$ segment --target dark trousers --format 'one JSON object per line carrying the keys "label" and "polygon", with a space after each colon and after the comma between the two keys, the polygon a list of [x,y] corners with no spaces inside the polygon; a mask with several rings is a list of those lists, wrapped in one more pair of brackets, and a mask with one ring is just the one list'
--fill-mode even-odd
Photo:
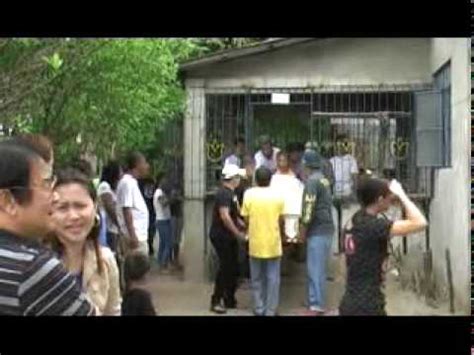
{"label": "dark trousers", "polygon": [[107,231],[106,238],[108,247],[115,253],[117,252],[117,248],[119,235],[115,233],[110,233],[112,232]]}
{"label": "dark trousers", "polygon": [[347,196],[342,197],[338,197],[334,198],[333,203],[337,211],[338,228],[337,232],[338,244],[338,253],[343,253],[344,251],[344,244],[342,232],[343,230],[342,220],[343,210],[348,208],[349,207],[351,203],[356,202],[356,199],[352,196]]}
{"label": "dark trousers", "polygon": [[177,217],[178,216],[172,216],[171,219],[171,224],[173,240],[173,248],[171,258],[172,262],[176,264],[179,264],[179,256],[181,240],[181,236],[183,227],[183,219],[181,216]]}
{"label": "dark trousers", "polygon": [[386,305],[385,297],[380,289],[370,290],[361,288],[354,292],[348,292],[346,291],[342,298],[339,308],[339,314],[342,316],[386,316],[387,314],[385,309]]}
{"label": "dark trousers", "polygon": [[248,243],[244,242],[240,242],[238,243],[239,247],[239,277],[243,279],[250,279],[250,260],[248,252]]}
{"label": "dark trousers", "polygon": [[149,254],[150,256],[154,254],[154,246],[153,248],[155,233],[156,235],[156,227],[155,225],[156,221],[150,221],[149,223],[148,236],[148,240]]}
{"label": "dark trousers", "polygon": [[235,294],[237,287],[239,272],[239,247],[237,239],[226,236],[217,236],[211,239],[212,244],[217,254],[219,261],[219,268],[216,277],[214,291],[212,298],[212,305],[218,304],[223,299],[225,304],[231,304],[235,302]]}

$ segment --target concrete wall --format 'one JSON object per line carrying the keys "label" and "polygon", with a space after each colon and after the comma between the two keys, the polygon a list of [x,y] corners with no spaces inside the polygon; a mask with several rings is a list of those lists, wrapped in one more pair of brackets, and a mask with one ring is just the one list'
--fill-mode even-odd
{"label": "concrete wall", "polygon": [[[469,140],[468,120],[470,111],[469,88],[469,71],[470,39],[415,39],[351,38],[347,39],[330,39],[306,43],[267,53],[220,63],[187,73],[188,109],[185,125],[185,192],[188,199],[185,203],[185,237],[184,246],[186,277],[204,280],[204,249],[206,234],[204,230],[204,219],[210,216],[205,211],[204,197],[205,179],[205,153],[204,90],[231,87],[238,89],[243,87],[264,88],[291,87],[309,87],[325,85],[356,85],[419,84],[432,83],[432,74],[451,58],[452,88],[452,168],[437,171],[435,179],[435,198],[432,204],[430,216],[431,245],[433,253],[434,275],[437,283],[441,289],[446,289],[445,249],[450,249],[454,282],[454,288],[457,310],[469,311],[470,244],[468,214],[470,209],[468,188],[469,176]],[[420,255],[424,250],[424,234],[408,238],[409,255]],[[418,257],[414,268],[419,269],[422,263]]]}
{"label": "concrete wall", "polygon": [[205,217],[204,204],[203,200],[197,199],[193,200],[187,199],[184,204],[184,235],[182,247],[182,252],[184,263],[184,276],[185,280],[195,282],[200,282],[204,281],[205,273],[205,261],[206,263],[204,246],[206,235],[204,228],[204,221]]}
{"label": "concrete wall", "polygon": [[435,197],[432,203],[430,217],[431,246],[433,253],[434,275],[439,286],[446,291],[447,284],[445,256],[445,249],[450,250],[452,267],[456,310],[461,310],[468,314],[470,313],[470,255],[471,246],[470,239],[470,196],[469,192],[470,178],[469,166],[470,162],[470,132],[469,128],[470,118],[470,39],[454,38],[456,39],[438,38],[432,40],[430,55],[430,71],[434,73],[449,60],[451,60],[451,75],[452,95],[451,99],[452,155],[452,168],[441,169],[436,172],[435,183]]}
{"label": "concrete wall", "polygon": [[413,84],[431,82],[431,74],[429,62],[430,55],[430,40],[413,38],[394,38],[390,39],[378,38],[344,38],[340,39],[328,39],[309,42],[265,53],[225,62],[218,63],[186,73],[189,81],[194,78],[205,79],[205,88],[226,87],[264,87],[268,88],[281,87],[307,87],[325,85],[346,85]]}

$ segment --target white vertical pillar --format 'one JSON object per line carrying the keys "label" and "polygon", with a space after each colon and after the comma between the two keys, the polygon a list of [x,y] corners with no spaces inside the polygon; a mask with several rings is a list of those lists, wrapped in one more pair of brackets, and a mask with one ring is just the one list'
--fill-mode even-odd
{"label": "white vertical pillar", "polygon": [[184,228],[183,255],[185,279],[199,282],[204,280],[205,272],[205,261],[204,246],[206,236],[205,233],[205,214],[204,207],[206,171],[205,136],[205,95],[203,85],[203,81],[193,81],[187,83],[187,103],[184,127],[184,191],[185,195],[184,208]]}

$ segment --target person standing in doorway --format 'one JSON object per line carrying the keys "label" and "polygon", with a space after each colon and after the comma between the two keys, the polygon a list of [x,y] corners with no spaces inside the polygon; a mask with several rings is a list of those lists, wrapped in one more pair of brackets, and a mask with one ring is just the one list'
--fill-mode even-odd
{"label": "person standing in doorway", "polygon": [[156,212],[156,229],[159,235],[158,262],[161,273],[169,273],[169,269],[173,247],[173,239],[171,225],[171,221],[170,200],[165,188],[164,187],[167,182],[164,173],[160,173],[157,177],[157,183],[158,187],[154,193],[153,202],[154,208]]}
{"label": "person standing in doorway", "polygon": [[335,197],[343,199],[355,199],[354,191],[355,192],[357,174],[359,171],[356,158],[351,153],[351,144],[346,135],[339,135],[336,140],[336,155],[330,159],[334,174],[334,193]]}
{"label": "person standing in doorway", "polygon": [[[396,236],[404,236],[424,230],[428,226],[427,221],[420,210],[408,197],[400,184],[395,180],[390,181],[373,178],[366,178],[358,188],[358,197],[362,208],[355,213],[344,229],[344,235],[347,272],[346,289],[339,308],[339,315],[361,315],[366,316],[373,315],[382,316],[386,315],[385,306],[385,296],[382,291],[388,256],[388,243],[390,238]],[[383,214],[389,209],[391,205],[401,203],[406,212],[406,219],[395,221],[388,220]]]}
{"label": "person standing in doorway", "polygon": [[239,218],[239,205],[235,190],[240,184],[241,177],[245,177],[246,171],[233,164],[227,164],[222,171],[222,185],[215,197],[215,202],[210,233],[210,239],[218,257],[219,261],[219,267],[215,281],[214,292],[211,298],[211,311],[220,314],[226,313],[227,309],[232,309],[237,307],[237,302],[235,298],[235,294],[237,287],[239,268],[239,257],[238,240],[245,240],[246,235],[243,230],[245,226],[244,222]]}
{"label": "person standing in doorway", "polygon": [[327,265],[331,247],[332,239],[335,229],[332,214],[332,198],[330,190],[330,183],[324,175],[322,171],[323,164],[321,156],[315,150],[307,150],[303,157],[303,163],[307,177],[303,195],[303,201],[301,225],[301,238],[307,242],[307,247],[308,299],[307,299],[309,311],[315,314],[322,314],[325,312],[326,298]]}
{"label": "person standing in doorway", "polygon": [[137,152],[133,152],[128,155],[126,162],[126,172],[120,181],[117,188],[117,202],[119,209],[118,214],[119,224],[128,239],[130,249],[134,250],[136,249],[148,255],[148,234],[149,212],[145,201],[140,191],[137,179],[145,177],[149,174],[150,167],[142,153]]}
{"label": "person standing in doorway", "polygon": [[282,260],[282,274],[285,276],[289,274],[289,255],[294,252],[299,232],[299,221],[301,214],[302,198],[304,186],[302,182],[297,178],[294,172],[290,169],[289,157],[288,153],[281,151],[277,154],[277,171],[272,177],[270,186],[284,199],[285,237],[283,243],[284,248]]}
{"label": "person standing in doorway", "polygon": [[280,150],[279,148],[273,146],[270,136],[266,135],[262,135],[259,139],[260,149],[255,155],[254,160],[255,158],[255,164],[256,169],[262,166],[266,167],[273,173],[277,170],[277,155]]}
{"label": "person standing in doorway", "polygon": [[279,303],[280,281],[280,269],[282,253],[282,237],[284,233],[284,222],[283,218],[284,208],[284,199],[270,187],[272,172],[267,167],[260,167],[255,174],[257,186],[246,191],[241,212],[248,226],[251,282],[254,304],[254,314],[258,316],[276,316]]}
{"label": "person standing in doorway", "polygon": [[237,138],[234,142],[234,150],[232,154],[225,159],[224,166],[228,164],[232,164],[237,166],[240,168],[244,167],[243,166],[243,160],[245,153],[246,149],[245,144],[245,140],[242,138]]}
{"label": "person standing in doorway", "polygon": [[343,210],[349,208],[352,203],[356,201],[355,193],[359,170],[357,162],[355,158],[351,153],[350,143],[346,135],[342,134],[336,138],[335,156],[330,159],[334,174],[334,183],[333,190],[334,204],[337,211],[338,227],[338,237],[339,251],[343,250],[342,234],[343,216],[342,218]]}

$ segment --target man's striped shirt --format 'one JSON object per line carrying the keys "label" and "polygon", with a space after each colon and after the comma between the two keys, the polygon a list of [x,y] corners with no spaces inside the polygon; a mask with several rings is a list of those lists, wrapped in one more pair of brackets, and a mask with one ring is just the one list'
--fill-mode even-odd
{"label": "man's striped shirt", "polygon": [[91,305],[82,292],[80,286],[76,283],[76,278],[69,273],[51,251],[34,242],[16,236],[8,232],[0,230],[0,315],[32,316],[47,315],[94,315],[95,307]]}

